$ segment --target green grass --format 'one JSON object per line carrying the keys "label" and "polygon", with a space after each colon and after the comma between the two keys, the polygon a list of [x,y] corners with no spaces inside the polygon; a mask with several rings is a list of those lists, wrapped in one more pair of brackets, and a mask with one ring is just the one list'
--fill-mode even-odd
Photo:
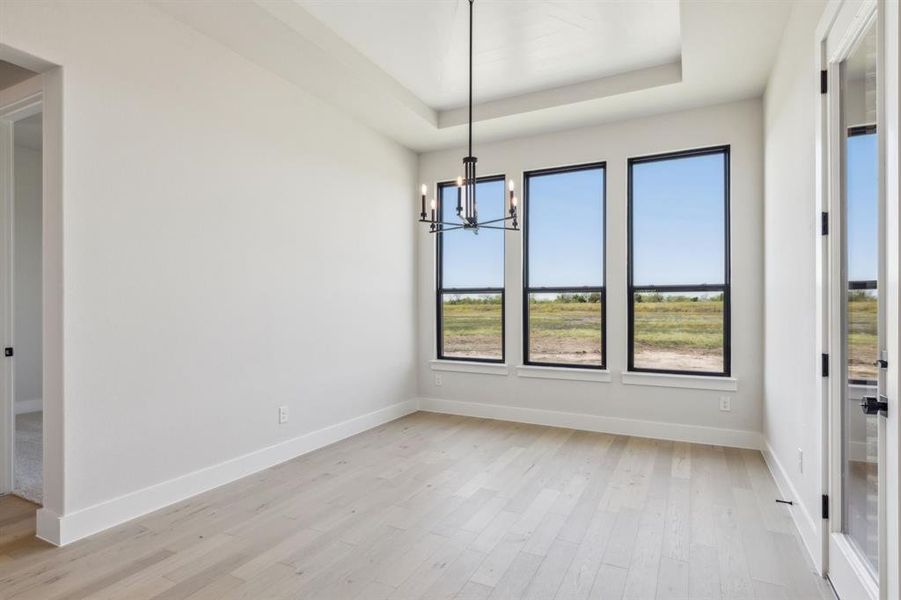
{"label": "green grass", "polygon": [[499,295],[489,301],[483,302],[462,301],[458,302],[445,302],[443,309],[444,335],[443,343],[444,355],[451,357],[472,357],[500,359],[502,355],[502,336],[501,331],[502,313]]}
{"label": "green grass", "polygon": [[[635,346],[637,365],[653,368],[705,368],[717,370],[722,368],[723,328],[723,302],[719,299],[677,299],[645,296],[642,301],[635,304]],[[537,362],[560,362],[582,364],[599,364],[601,359],[600,302],[555,301],[534,301],[530,301],[530,357]],[[499,295],[491,302],[464,301],[444,303],[444,351],[446,356],[501,358],[501,304]],[[857,379],[874,379],[877,373],[872,364],[876,361],[877,338],[876,332],[877,304],[874,297],[858,294],[849,297],[849,377]]]}
{"label": "green grass", "polygon": [[848,376],[852,379],[876,379],[877,371],[873,364],[877,358],[878,343],[877,324],[877,302],[875,297],[861,293],[850,293],[848,301],[848,351],[849,355]]}
{"label": "green grass", "polygon": [[[722,301],[710,299],[695,301],[672,298],[662,301],[645,298],[635,305],[637,353],[659,351],[696,356],[722,357]],[[542,362],[599,363],[601,358],[601,306],[600,302],[559,301],[534,301],[530,301],[530,358]],[[499,297],[493,302],[446,302],[443,309],[445,330],[444,351],[447,356],[475,356],[499,358],[501,339],[501,310]]]}
{"label": "green grass", "polygon": [[686,300],[648,301],[635,303],[635,340],[636,350],[647,349],[664,349],[672,351],[689,351],[706,353],[711,351],[722,352],[723,344],[723,301],[718,299],[693,301]]}

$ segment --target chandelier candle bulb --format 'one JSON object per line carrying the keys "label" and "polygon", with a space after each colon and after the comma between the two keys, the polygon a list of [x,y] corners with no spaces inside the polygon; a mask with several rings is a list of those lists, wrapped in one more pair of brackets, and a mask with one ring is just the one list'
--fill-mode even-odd
{"label": "chandelier candle bulb", "polygon": [[421,215],[420,213],[421,220],[425,220],[426,216],[426,201],[427,187],[424,183],[421,187]]}

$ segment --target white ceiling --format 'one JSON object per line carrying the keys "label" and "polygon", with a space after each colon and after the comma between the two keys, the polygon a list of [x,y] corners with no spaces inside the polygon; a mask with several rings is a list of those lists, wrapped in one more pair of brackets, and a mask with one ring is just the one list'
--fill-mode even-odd
{"label": "white ceiling", "polygon": [[[477,0],[474,5],[474,95],[476,103],[573,84],[639,69],[679,61],[681,51],[678,0],[618,2],[596,2],[564,0],[515,2],[491,0]],[[306,10],[432,108],[442,110],[466,105],[468,90],[468,0],[435,0],[428,2],[400,2],[396,0],[296,0]]]}
{"label": "white ceiling", "polygon": [[[475,142],[490,141],[585,126],[760,96],[765,87],[792,3],[781,0],[521,0],[476,0],[476,71]],[[158,8],[217,40],[248,59],[343,110],[411,149],[422,151],[463,145],[466,136],[465,85],[467,17],[467,0],[235,0],[231,2],[184,2],[180,0],[149,0]]]}

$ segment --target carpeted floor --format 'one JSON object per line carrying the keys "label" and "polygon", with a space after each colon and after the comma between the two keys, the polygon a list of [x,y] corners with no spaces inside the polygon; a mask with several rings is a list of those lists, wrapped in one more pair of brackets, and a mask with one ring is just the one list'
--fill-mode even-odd
{"label": "carpeted floor", "polygon": [[16,415],[15,427],[16,433],[15,446],[15,471],[14,494],[41,505],[43,484],[42,473],[42,412],[33,412]]}

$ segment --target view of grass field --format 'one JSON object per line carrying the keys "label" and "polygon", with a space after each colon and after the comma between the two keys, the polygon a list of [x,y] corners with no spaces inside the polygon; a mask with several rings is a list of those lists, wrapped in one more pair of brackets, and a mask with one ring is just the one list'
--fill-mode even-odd
{"label": "view of grass field", "polygon": [[688,293],[638,293],[635,298],[634,331],[634,364],[635,368],[687,371],[724,372],[724,319],[722,294]]}
{"label": "view of grass field", "polygon": [[[635,306],[635,366],[639,368],[719,372],[723,370],[723,304],[721,294],[637,294]],[[599,294],[532,294],[529,303],[529,357],[532,362],[583,365],[602,365],[601,303]],[[502,359],[501,314],[501,298],[499,294],[488,295],[446,296],[443,307],[445,357]],[[849,379],[875,380],[877,370],[873,365],[877,357],[877,305],[875,291],[849,293]]]}
{"label": "view of grass field", "polygon": [[600,293],[588,294],[531,294],[529,300],[529,361],[539,363],[568,364],[601,366],[603,362],[602,351],[602,308]]}
{"label": "view of grass field", "polygon": [[[640,368],[703,371],[723,371],[723,304],[721,295],[687,294],[639,294],[635,306],[635,366]],[[601,365],[601,303],[599,294],[532,294],[529,303],[529,357],[532,362],[584,365]],[[479,297],[446,296],[443,307],[444,327],[444,355],[452,357],[501,358],[501,308],[499,294]]]}
{"label": "view of grass field", "polygon": [[502,310],[500,294],[468,294],[464,295],[444,295],[442,309],[443,331],[443,356],[453,358],[482,358],[499,360],[503,358],[502,337]]}
{"label": "view of grass field", "polygon": [[877,376],[877,370],[874,364],[877,359],[878,347],[877,320],[877,299],[875,290],[859,291],[855,290],[848,293],[848,378],[854,380],[875,380]]}

